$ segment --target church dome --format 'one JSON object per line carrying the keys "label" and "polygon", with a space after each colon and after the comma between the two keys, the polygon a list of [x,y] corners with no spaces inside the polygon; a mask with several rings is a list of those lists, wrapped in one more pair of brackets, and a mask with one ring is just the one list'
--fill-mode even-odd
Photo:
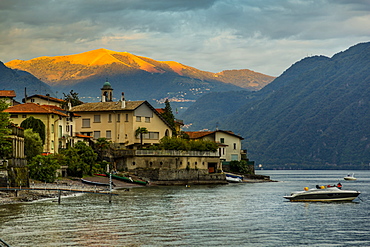
{"label": "church dome", "polygon": [[111,89],[111,85],[107,80],[103,85],[103,89]]}

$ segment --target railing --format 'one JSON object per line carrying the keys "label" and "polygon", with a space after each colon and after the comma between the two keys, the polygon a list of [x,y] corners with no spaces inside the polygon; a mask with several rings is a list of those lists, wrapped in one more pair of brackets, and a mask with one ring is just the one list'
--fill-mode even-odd
{"label": "railing", "polygon": [[188,151],[168,150],[136,150],[135,154],[138,156],[158,156],[156,155],[163,156],[192,156],[211,157],[217,157],[219,156],[218,152],[202,151]]}

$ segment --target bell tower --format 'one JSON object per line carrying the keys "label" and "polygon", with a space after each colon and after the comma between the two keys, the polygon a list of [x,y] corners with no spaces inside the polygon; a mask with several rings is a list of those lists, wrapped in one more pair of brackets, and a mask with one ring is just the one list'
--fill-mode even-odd
{"label": "bell tower", "polygon": [[108,78],[105,83],[104,83],[102,88],[101,89],[101,102],[112,102],[113,100],[113,88],[112,88],[110,83],[108,82]]}

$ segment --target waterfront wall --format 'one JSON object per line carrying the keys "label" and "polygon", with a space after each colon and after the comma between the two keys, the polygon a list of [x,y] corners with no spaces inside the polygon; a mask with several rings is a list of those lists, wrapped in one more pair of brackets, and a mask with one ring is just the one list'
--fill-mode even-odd
{"label": "waterfront wall", "polygon": [[148,180],[153,181],[157,184],[201,184],[222,183],[226,182],[225,174],[221,174],[222,169],[219,157],[217,152],[190,152],[167,150],[131,150],[127,154],[121,153],[120,157],[115,157],[116,170],[121,171],[128,171]]}

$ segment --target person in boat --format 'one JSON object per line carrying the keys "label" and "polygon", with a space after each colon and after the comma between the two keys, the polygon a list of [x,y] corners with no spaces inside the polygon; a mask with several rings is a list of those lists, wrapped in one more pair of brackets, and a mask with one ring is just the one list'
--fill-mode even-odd
{"label": "person in boat", "polygon": [[342,185],[343,184],[339,183],[337,184],[337,188],[341,189],[342,187]]}
{"label": "person in boat", "polygon": [[316,189],[320,189],[320,186],[318,185],[316,185]]}

